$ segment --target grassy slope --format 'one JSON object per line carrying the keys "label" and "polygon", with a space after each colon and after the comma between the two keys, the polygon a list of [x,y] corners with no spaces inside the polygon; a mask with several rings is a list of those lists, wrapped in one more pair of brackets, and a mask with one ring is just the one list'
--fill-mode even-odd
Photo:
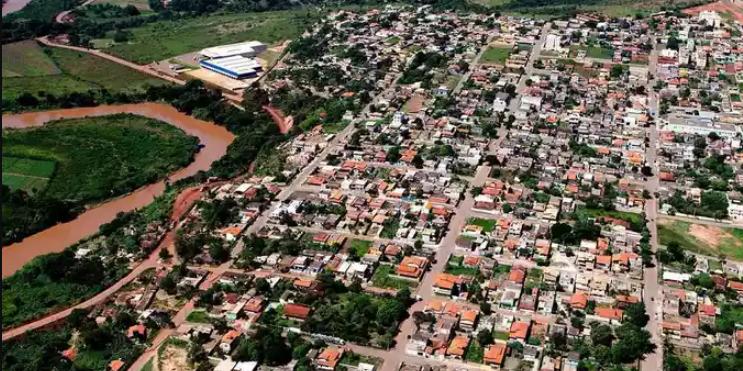
{"label": "grassy slope", "polygon": [[87,54],[56,48],[43,48],[31,40],[17,43],[3,45],[3,77],[2,81],[3,99],[13,99],[24,93],[36,94],[42,90],[56,95],[74,92],[80,92],[92,89],[104,88],[112,92],[140,89],[147,85],[164,84],[162,80],[147,76],[128,68]]}
{"label": "grassy slope", "polygon": [[137,63],[148,63],[165,59],[212,46],[252,40],[256,40],[269,44],[298,36],[311,23],[315,16],[305,10],[236,14],[214,15],[171,21],[159,21],[140,27],[131,29],[133,36],[129,43],[110,46],[106,51]]}
{"label": "grassy slope", "polygon": [[106,198],[151,182],[191,162],[197,139],[186,135],[183,131],[164,123],[134,115],[114,115],[106,117],[58,121],[38,128],[6,131],[3,136],[3,155],[50,160],[57,163],[56,171],[44,194],[60,199],[88,202]]}

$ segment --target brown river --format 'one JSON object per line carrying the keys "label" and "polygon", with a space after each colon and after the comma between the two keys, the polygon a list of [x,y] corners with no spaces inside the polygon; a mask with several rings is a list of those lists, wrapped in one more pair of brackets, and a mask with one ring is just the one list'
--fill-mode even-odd
{"label": "brown river", "polygon": [[[203,147],[195,156],[194,161],[187,166],[170,174],[169,179],[172,182],[195,174],[199,171],[209,169],[212,163],[224,155],[228,146],[235,137],[223,127],[188,116],[167,105],[155,103],[133,104],[64,109],[40,112],[33,112],[2,116],[2,128],[23,128],[39,126],[51,121],[62,119],[101,116],[122,113],[135,114],[166,122],[183,130],[188,134],[198,137]],[[36,256],[61,251],[78,241],[97,232],[100,225],[110,222],[120,212],[130,211],[147,205],[157,196],[164,192],[164,180],[140,188],[131,193],[91,207],[76,218],[66,223],[61,223],[26,238],[22,241],[2,248],[2,278],[12,274]]]}

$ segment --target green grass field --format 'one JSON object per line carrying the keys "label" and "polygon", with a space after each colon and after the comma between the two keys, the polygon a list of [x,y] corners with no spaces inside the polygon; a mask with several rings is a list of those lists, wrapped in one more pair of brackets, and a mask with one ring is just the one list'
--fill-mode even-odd
{"label": "green grass field", "polygon": [[38,128],[26,129],[6,129],[3,133],[3,184],[6,180],[6,173],[43,177],[49,177],[54,172],[43,194],[60,199],[87,202],[96,201],[118,195],[154,181],[191,162],[197,139],[170,125],[143,117],[131,115],[114,115],[105,117],[57,121]]}
{"label": "green grass field", "polygon": [[142,64],[163,60],[207,47],[251,40],[257,40],[267,44],[272,44],[280,40],[293,39],[302,33],[306,27],[316,19],[316,15],[305,10],[284,11],[218,15],[214,15],[170,21],[159,21],[129,30],[134,34],[130,41],[124,44],[117,44],[105,49],[105,51],[135,62]]}
{"label": "green grass field", "polygon": [[51,58],[45,54],[43,49],[33,40],[24,41],[2,45],[2,77],[17,77],[24,76],[28,77],[57,75],[62,73]]}
{"label": "green grass field", "polygon": [[512,49],[510,46],[496,47],[489,46],[482,55],[480,59],[479,58],[479,63],[484,64],[504,64],[510,55]]}
{"label": "green grass field", "polygon": [[111,92],[128,91],[140,89],[148,85],[156,85],[165,84],[163,80],[145,75],[126,67],[83,53],[57,48],[43,48],[33,41],[22,41],[22,42],[7,44],[2,46],[2,81],[2,99],[14,99],[24,93],[37,94],[42,91],[57,95],[104,88]]}
{"label": "green grass field", "polygon": [[681,247],[687,250],[698,253],[711,256],[717,256],[721,254],[736,260],[743,260],[743,229],[733,228],[726,228],[665,219],[661,219],[658,228],[659,240],[660,244],[666,246],[673,241],[677,242]]}
{"label": "green grass field", "polygon": [[4,156],[2,159],[2,182],[13,190],[18,189],[22,189],[29,193],[35,193],[43,190],[54,172],[55,165],[54,161],[25,158],[20,157]]}
{"label": "green grass field", "polygon": [[200,323],[209,323],[209,317],[206,311],[204,310],[195,310],[191,312],[187,316],[186,320],[189,322]]}
{"label": "green grass field", "polygon": [[467,222],[471,224],[479,226],[483,228],[483,232],[488,233],[492,231],[495,227],[497,223],[497,220],[493,219],[474,218],[470,218]]}
{"label": "green grass field", "polygon": [[385,264],[381,264],[375,271],[371,279],[372,284],[376,287],[383,288],[399,289],[408,288],[416,286],[415,282],[390,276],[396,274],[393,266]]}
{"label": "green grass field", "polygon": [[354,251],[354,255],[361,257],[368,253],[369,250],[372,245],[372,241],[355,239],[350,241],[349,251]]}

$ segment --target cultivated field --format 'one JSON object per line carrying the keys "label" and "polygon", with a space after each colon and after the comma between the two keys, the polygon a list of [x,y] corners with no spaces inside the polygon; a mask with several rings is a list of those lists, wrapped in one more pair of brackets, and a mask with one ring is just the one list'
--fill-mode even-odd
{"label": "cultivated field", "polygon": [[140,89],[147,85],[155,85],[164,84],[162,80],[147,76],[124,66],[83,53],[62,49],[41,47],[34,41],[23,41],[15,43],[3,45],[2,50],[2,95],[3,99],[14,99],[24,93],[37,94],[41,91],[57,95],[94,89],[106,89],[112,92],[124,91]]}
{"label": "cultivated field", "polygon": [[731,228],[725,228],[708,225],[697,224],[666,219],[661,219],[659,225],[658,231],[661,245],[667,245],[673,241],[677,242],[681,247],[690,251],[712,256],[717,256],[721,254],[736,260],[743,260],[743,229]]}
{"label": "cultivated field", "polygon": [[3,156],[2,161],[2,182],[13,190],[18,189],[22,189],[30,193],[35,193],[43,190],[54,172],[55,165],[54,161],[8,156]]}
{"label": "cultivated field", "polygon": [[267,44],[272,44],[278,41],[292,39],[301,34],[314,19],[316,15],[308,15],[308,10],[298,10],[294,11],[285,11],[205,16],[171,21],[159,21],[140,27],[131,29],[133,36],[129,42],[110,46],[105,51],[140,64],[145,64],[166,59],[212,46],[251,40],[257,40]]}

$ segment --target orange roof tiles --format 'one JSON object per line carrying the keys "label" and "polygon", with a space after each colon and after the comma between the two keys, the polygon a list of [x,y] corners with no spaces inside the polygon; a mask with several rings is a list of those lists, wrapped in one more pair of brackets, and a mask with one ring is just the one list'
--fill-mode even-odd
{"label": "orange roof tiles", "polygon": [[600,307],[595,309],[595,314],[600,317],[615,320],[621,321],[623,315],[623,311],[619,309],[602,307]]}
{"label": "orange roof tiles", "polygon": [[451,342],[446,352],[447,355],[463,356],[467,347],[468,347],[470,341],[469,337],[460,335],[455,337]]}
{"label": "orange roof tiles", "polygon": [[530,327],[530,323],[520,321],[512,322],[509,333],[510,338],[522,339],[525,340],[527,336]]}
{"label": "orange roof tiles", "polygon": [[503,364],[507,347],[506,344],[500,343],[496,343],[487,347],[484,353],[483,357],[483,361],[487,364],[491,364],[499,366]]}

